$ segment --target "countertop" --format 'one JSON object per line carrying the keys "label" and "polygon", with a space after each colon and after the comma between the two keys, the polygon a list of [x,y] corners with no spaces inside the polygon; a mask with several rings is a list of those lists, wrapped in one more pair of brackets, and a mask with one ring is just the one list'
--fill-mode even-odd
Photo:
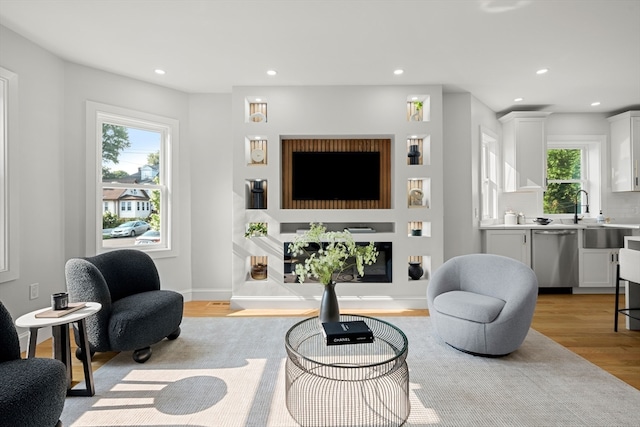
{"label": "countertop", "polygon": [[481,230],[496,230],[519,229],[547,229],[551,228],[560,229],[580,229],[605,227],[610,228],[640,229],[640,224],[622,223],[610,223],[600,224],[594,223],[570,224],[560,223],[555,221],[547,225],[540,225],[532,222],[524,224],[510,225],[500,224],[479,226]]}

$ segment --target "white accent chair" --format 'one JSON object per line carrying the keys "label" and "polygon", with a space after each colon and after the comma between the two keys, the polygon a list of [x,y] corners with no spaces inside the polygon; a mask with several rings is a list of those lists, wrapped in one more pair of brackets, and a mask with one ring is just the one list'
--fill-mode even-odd
{"label": "white accent chair", "polygon": [[523,343],[530,328],[538,294],[538,281],[532,269],[526,265],[513,259],[493,254],[471,254],[455,257],[448,260],[434,272],[427,289],[427,297],[429,312],[435,332],[446,343],[458,350],[480,356],[498,357],[506,355],[516,350]]}

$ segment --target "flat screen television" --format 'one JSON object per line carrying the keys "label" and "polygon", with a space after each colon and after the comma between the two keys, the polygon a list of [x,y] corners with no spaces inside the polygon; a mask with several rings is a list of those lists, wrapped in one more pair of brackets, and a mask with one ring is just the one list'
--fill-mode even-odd
{"label": "flat screen television", "polygon": [[336,152],[329,151],[325,152],[292,152],[292,200],[378,200],[380,196],[380,152]]}

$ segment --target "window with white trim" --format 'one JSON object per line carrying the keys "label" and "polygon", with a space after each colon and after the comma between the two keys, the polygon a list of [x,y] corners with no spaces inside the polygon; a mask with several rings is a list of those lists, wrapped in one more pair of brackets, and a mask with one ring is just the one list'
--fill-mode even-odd
{"label": "window with white trim", "polygon": [[9,162],[12,155],[18,144],[17,138],[18,88],[18,75],[0,66],[0,283],[14,280],[19,277],[18,241],[16,233],[19,229],[17,203],[17,171],[9,165],[15,165],[15,162]]}
{"label": "window with white trim", "polygon": [[[94,159],[96,182],[94,198],[96,205],[104,209],[96,209],[95,230],[97,252],[114,248],[133,247],[144,250],[159,251],[172,251],[171,239],[172,233],[172,165],[177,163],[175,158],[178,127],[175,120],[90,102],[87,111],[88,117],[94,117],[93,130],[96,140]],[[149,229],[160,231],[161,241],[138,238]],[[139,206],[148,206],[150,209],[140,209]],[[88,119],[88,132],[90,124]]]}
{"label": "window with white trim", "polygon": [[498,204],[498,180],[498,151],[497,136],[487,129],[481,129],[481,162],[480,166],[481,180],[481,217],[482,221],[489,221],[497,218]]}

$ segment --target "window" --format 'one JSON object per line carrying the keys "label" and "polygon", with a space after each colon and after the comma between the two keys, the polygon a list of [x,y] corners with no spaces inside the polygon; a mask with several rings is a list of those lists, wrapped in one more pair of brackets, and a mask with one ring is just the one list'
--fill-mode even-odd
{"label": "window", "polygon": [[10,161],[12,155],[18,144],[17,136],[18,124],[17,120],[18,106],[17,98],[18,75],[0,66],[0,282],[6,282],[19,278],[18,240],[14,230],[19,230],[18,220],[17,174]]}
{"label": "window", "polygon": [[[97,252],[113,248],[132,247],[152,251],[163,251],[168,254],[175,252],[171,245],[173,208],[171,186],[175,172],[170,166],[176,163],[177,121],[165,118],[96,103],[88,102],[87,107],[87,130],[95,136],[96,144],[93,152],[87,155],[93,159],[91,163],[96,179],[92,200],[98,205],[120,207],[113,213],[97,209],[92,234]],[[159,243],[136,246],[136,238],[150,227],[160,232],[161,239]],[[137,221],[145,221],[133,227],[125,227]],[[146,203],[149,209],[140,210]]]}
{"label": "window", "polygon": [[577,214],[581,216],[588,214],[595,216],[602,207],[600,193],[601,160],[600,149],[604,137],[592,136],[549,136],[547,152],[547,188],[543,197],[543,214]]}
{"label": "window", "polygon": [[497,144],[497,137],[491,131],[481,128],[481,163],[480,167],[481,179],[481,220],[485,221],[492,220],[497,218],[498,204],[498,167]]}

